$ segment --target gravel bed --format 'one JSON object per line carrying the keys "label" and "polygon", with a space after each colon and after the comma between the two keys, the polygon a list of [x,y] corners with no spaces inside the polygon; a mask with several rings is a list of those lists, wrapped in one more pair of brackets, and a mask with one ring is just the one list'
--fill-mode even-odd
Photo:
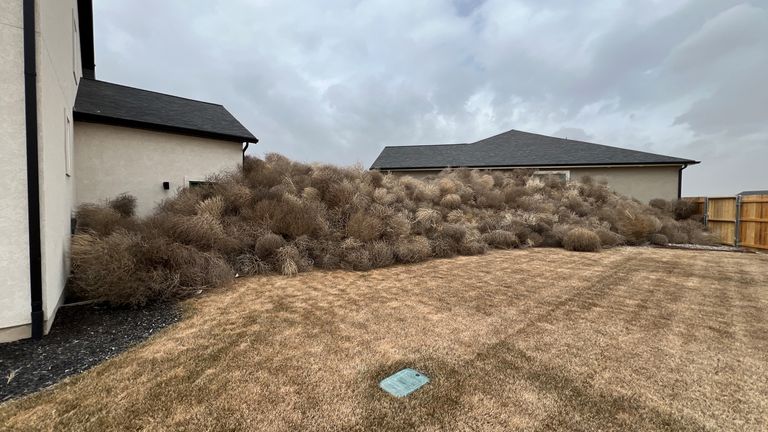
{"label": "gravel bed", "polygon": [[64,378],[84,371],[146,339],[159,330],[179,320],[182,314],[178,305],[165,303],[152,305],[139,309],[114,309],[91,304],[60,307],[50,333],[39,340],[24,340],[0,345],[0,402],[31,393],[54,384]]}

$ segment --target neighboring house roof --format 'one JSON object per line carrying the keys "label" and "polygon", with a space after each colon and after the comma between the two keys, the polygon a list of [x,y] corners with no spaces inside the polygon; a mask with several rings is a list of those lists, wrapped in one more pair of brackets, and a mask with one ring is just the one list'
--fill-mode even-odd
{"label": "neighboring house roof", "polygon": [[559,138],[513,130],[470,144],[425,145],[407,146],[387,146],[372,164],[371,169],[395,170],[400,169],[437,169],[451,167],[481,168],[486,167],[535,167],[625,165],[656,165],[665,164],[686,165],[697,164],[697,161],[579,141]]}
{"label": "neighboring house roof", "polygon": [[223,106],[135,88],[82,77],[79,84],[74,110],[74,120],[112,124],[175,133],[179,133],[231,141],[255,143],[259,140],[249,131]]}

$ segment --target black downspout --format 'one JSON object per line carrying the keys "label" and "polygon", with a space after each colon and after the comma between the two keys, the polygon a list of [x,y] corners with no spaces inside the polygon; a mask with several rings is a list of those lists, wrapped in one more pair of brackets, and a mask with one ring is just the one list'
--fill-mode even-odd
{"label": "black downspout", "polygon": [[242,160],[243,164],[245,162],[246,152],[249,147],[249,142],[245,142],[245,144],[242,150]]}
{"label": "black downspout", "polygon": [[44,321],[42,290],[42,276],[40,215],[38,141],[36,62],[36,41],[35,0],[24,0],[23,7],[23,25],[25,97],[26,144],[29,245],[31,309],[31,335],[33,339],[39,339],[43,337]]}
{"label": "black downspout", "polygon": [[678,173],[678,199],[682,199],[682,173],[685,168],[687,168],[687,164],[681,166]]}

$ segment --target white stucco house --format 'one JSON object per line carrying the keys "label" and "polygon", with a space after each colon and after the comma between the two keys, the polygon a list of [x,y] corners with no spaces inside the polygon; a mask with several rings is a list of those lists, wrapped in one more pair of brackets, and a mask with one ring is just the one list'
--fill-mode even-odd
{"label": "white stucco house", "polygon": [[47,333],[63,300],[65,283],[69,272],[68,250],[73,226],[73,212],[79,203],[101,201],[125,192],[137,196],[139,215],[148,214],[160,200],[171,196],[177,190],[221,170],[234,169],[242,162],[244,148],[258,140],[222,106],[100,81],[95,77],[92,0],[3,0],[0,4],[0,140],[3,152],[0,167],[4,180],[4,189],[0,199],[0,342],[30,337],[38,338]]}

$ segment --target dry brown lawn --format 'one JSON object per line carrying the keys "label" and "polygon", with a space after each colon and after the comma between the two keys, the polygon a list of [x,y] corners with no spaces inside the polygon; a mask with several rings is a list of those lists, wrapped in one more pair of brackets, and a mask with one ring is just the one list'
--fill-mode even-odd
{"label": "dry brown lawn", "polygon": [[[187,302],[186,319],[125,354],[43,392],[0,406],[0,425],[11,430],[395,430],[768,430],[768,255],[633,248],[621,248],[593,254],[550,249],[513,250],[364,272],[318,271],[291,278],[276,276],[240,280],[233,286]],[[432,382],[406,398],[397,399],[378,389],[379,380],[407,365],[430,375]]]}

